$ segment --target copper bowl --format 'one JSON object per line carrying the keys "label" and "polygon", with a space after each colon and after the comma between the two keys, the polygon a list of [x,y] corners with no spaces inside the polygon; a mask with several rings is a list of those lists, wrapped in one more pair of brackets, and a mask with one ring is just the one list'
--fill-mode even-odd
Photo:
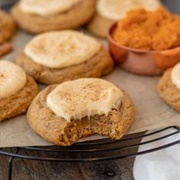
{"label": "copper bowl", "polygon": [[171,67],[172,67],[179,62],[180,62],[180,47],[177,47],[172,49],[159,51],[155,51],[135,49],[123,46],[118,44],[113,40],[112,35],[113,32],[116,27],[117,23],[114,23],[109,30],[108,35],[108,42],[109,50],[114,60],[119,64],[121,68],[129,72],[141,75],[158,75],[162,74],[165,70]]}

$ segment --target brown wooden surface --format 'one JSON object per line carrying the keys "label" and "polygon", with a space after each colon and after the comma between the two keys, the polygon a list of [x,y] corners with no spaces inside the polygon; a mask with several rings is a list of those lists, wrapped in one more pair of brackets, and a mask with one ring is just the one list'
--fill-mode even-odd
{"label": "brown wooden surface", "polygon": [[[99,162],[69,163],[63,162],[47,162],[30,160],[16,159],[16,157],[13,161],[12,180],[133,180],[132,168],[134,162],[134,158],[128,158],[124,159],[114,160]],[[0,154],[0,180],[7,180],[8,166],[8,161],[9,157]],[[25,153],[27,156],[29,153],[27,150]],[[34,155],[38,155],[39,152],[35,152]]]}

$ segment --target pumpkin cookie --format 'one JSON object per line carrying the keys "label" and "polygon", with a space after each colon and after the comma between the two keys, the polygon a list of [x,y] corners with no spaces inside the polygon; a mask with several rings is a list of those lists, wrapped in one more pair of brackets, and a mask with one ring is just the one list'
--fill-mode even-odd
{"label": "pumpkin cookie", "polygon": [[32,100],[36,95],[38,93],[38,89],[39,89],[32,77],[26,75],[23,69],[16,65],[10,62],[6,61],[2,60],[4,61],[0,61],[0,121],[8,119],[12,117],[14,117],[25,112],[29,106]]}
{"label": "pumpkin cookie", "polygon": [[104,38],[107,36],[108,32],[109,29],[112,24],[118,20],[119,20],[125,17],[127,12],[133,9],[145,8],[145,9],[149,10],[153,10],[160,6],[160,2],[157,0],[145,0],[147,1],[141,0],[130,0],[126,1],[120,0],[97,0],[96,7],[96,13],[92,19],[88,24],[87,28],[93,33],[98,36]]}
{"label": "pumpkin cookie", "polygon": [[158,84],[158,92],[160,97],[169,105],[173,108],[178,111],[180,111],[180,63],[179,63],[173,67],[165,71],[164,75],[163,75]]}
{"label": "pumpkin cookie", "polygon": [[58,31],[50,32],[38,35],[28,43],[24,49],[24,52],[20,54],[16,57],[16,63],[25,69],[26,72],[39,82],[46,84],[54,84],[61,83],[68,80],[72,80],[84,77],[100,77],[109,74],[113,69],[113,61],[108,52],[104,49],[100,43],[93,38],[76,31],[67,30],[65,31]]}
{"label": "pumpkin cookie", "polygon": [[106,135],[113,139],[120,139],[124,135],[131,125],[134,118],[134,107],[132,102],[126,93],[118,88],[110,82],[101,79],[95,78],[84,78],[76,80],[65,82],[59,85],[53,85],[49,86],[38,94],[32,103],[28,110],[27,114],[27,118],[30,125],[35,132],[48,141],[53,143],[57,145],[68,146],[74,143],[79,139],[94,134]]}
{"label": "pumpkin cookie", "polygon": [[79,27],[84,24],[88,22],[93,15],[95,11],[95,0],[53,0],[49,1],[33,0],[22,0],[16,4],[15,5],[11,10],[12,14],[17,22],[21,28],[29,32],[34,33],[38,33],[55,30],[70,29]]}
{"label": "pumpkin cookie", "polygon": [[4,43],[10,39],[12,37],[16,30],[16,25],[12,17],[6,13],[4,11],[0,10],[0,45]]}

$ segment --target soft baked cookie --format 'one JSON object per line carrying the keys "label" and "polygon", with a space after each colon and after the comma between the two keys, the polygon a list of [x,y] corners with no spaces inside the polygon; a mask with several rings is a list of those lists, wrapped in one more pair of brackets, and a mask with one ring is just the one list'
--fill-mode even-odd
{"label": "soft baked cookie", "polygon": [[69,30],[63,31],[56,31],[45,33],[38,35],[31,40],[26,46],[23,53],[22,53],[16,57],[16,63],[25,69],[26,72],[30,75],[36,80],[42,83],[47,84],[54,84],[69,80],[73,80],[78,78],[87,77],[100,77],[104,75],[108,74],[112,71],[113,67],[113,61],[109,54],[102,46],[99,42],[92,38],[80,32]]}
{"label": "soft baked cookie", "polygon": [[113,139],[120,139],[126,132],[131,125],[134,118],[134,107],[132,102],[128,96],[125,92],[121,90],[113,84],[107,81],[101,79],[95,78],[82,78],[77,80],[65,82],[59,85],[53,85],[49,86],[38,94],[30,106],[27,113],[27,119],[30,125],[35,132],[48,141],[53,143],[57,145],[67,146],[72,144],[82,137],[88,136],[94,134],[106,135]]}
{"label": "soft baked cookie", "polygon": [[174,66],[174,67],[167,70],[166,70],[164,74],[160,80],[158,84],[158,92],[160,97],[169,105],[173,108],[178,111],[180,111],[180,63],[179,63]]}
{"label": "soft baked cookie", "polygon": [[15,22],[11,16],[4,12],[5,11],[0,10],[0,45],[4,43],[10,39],[12,37],[16,30],[16,26]]}
{"label": "soft baked cookie", "polygon": [[125,17],[128,11],[133,9],[144,8],[148,10],[153,10],[160,6],[160,2],[157,0],[145,0],[147,1],[141,0],[130,0],[126,1],[120,0],[97,0],[96,7],[96,12],[94,16],[90,22],[88,23],[87,27],[91,32],[100,37],[105,38],[111,25],[118,20],[119,20]]}
{"label": "soft baked cookie", "polygon": [[93,15],[95,11],[95,0],[51,0],[47,1],[37,0],[22,0],[16,4],[15,5],[11,10],[12,14],[17,22],[21,28],[29,32],[34,33],[38,33],[55,30],[70,29],[79,27],[84,24],[88,22]]}
{"label": "soft baked cookie", "polygon": [[4,12],[5,11],[0,10],[0,57],[6,54],[12,50],[12,46],[11,44],[7,42],[14,34],[16,30],[16,26],[15,22],[11,16]]}
{"label": "soft baked cookie", "polygon": [[8,119],[12,117],[14,117],[25,112],[29,106],[32,100],[37,94],[39,90],[39,89],[36,83],[33,78],[25,74],[24,70],[22,68],[11,62],[2,60],[1,62],[0,60],[0,121]]}

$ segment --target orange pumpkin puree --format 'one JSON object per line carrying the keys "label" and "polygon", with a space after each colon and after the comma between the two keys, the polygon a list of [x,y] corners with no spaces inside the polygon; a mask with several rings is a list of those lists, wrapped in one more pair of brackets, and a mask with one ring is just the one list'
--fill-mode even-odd
{"label": "orange pumpkin puree", "polygon": [[147,11],[144,9],[133,10],[129,12],[125,18],[121,20],[117,23],[117,26],[113,32],[112,36],[113,38],[118,44],[126,46],[131,48],[147,50],[165,50],[180,46],[180,16],[174,15],[169,12],[165,9],[161,7],[154,11]]}

